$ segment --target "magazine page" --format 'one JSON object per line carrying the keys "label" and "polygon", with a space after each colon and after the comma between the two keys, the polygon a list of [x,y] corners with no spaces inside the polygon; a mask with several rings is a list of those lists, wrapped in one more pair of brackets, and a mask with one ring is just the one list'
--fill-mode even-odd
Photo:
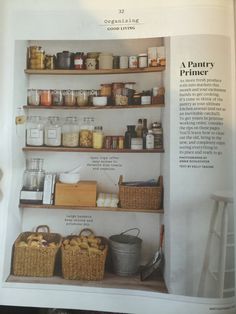
{"label": "magazine page", "polygon": [[0,4],[1,42],[1,129],[2,133],[0,161],[1,165],[0,238],[1,253],[0,262],[1,276],[0,305],[36,307],[46,314],[55,309],[66,309],[68,313],[90,310],[114,313],[158,313],[235,313],[235,212],[234,199],[236,170],[235,164],[235,52],[234,1],[213,0],[175,1],[150,0],[146,3],[134,1],[68,1],[2,0]]}

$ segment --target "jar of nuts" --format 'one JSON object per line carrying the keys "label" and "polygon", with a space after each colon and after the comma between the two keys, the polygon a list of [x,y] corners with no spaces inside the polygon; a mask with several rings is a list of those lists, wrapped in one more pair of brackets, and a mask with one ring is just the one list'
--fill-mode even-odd
{"label": "jar of nuts", "polygon": [[94,129],[93,125],[94,119],[92,118],[85,117],[83,121],[83,124],[80,129],[79,135],[80,147],[85,148],[92,148],[93,146],[93,129]]}

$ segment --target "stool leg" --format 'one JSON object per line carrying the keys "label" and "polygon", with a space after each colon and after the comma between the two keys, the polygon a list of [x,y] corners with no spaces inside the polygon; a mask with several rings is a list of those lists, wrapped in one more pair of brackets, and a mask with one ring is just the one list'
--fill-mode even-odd
{"label": "stool leg", "polygon": [[221,226],[221,233],[219,262],[219,281],[218,294],[220,298],[223,298],[224,286],[225,271],[226,257],[227,242],[228,222],[228,217],[227,206],[227,202],[224,202],[222,213]]}
{"label": "stool leg", "polygon": [[207,242],[205,253],[202,270],[200,278],[198,292],[198,296],[204,296],[205,292],[205,285],[207,273],[208,273],[210,256],[211,252],[212,236],[214,232],[216,223],[216,219],[218,214],[219,208],[219,202],[215,200],[213,210],[211,217],[209,228],[209,232]]}

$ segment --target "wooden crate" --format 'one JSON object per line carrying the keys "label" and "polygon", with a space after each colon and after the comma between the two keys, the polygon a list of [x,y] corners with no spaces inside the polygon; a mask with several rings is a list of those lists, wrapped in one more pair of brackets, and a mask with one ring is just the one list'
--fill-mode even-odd
{"label": "wooden crate", "polygon": [[97,189],[97,182],[95,181],[80,181],[79,183],[75,184],[66,184],[58,182],[56,183],[55,192],[55,205],[76,206],[95,207],[96,205]]}

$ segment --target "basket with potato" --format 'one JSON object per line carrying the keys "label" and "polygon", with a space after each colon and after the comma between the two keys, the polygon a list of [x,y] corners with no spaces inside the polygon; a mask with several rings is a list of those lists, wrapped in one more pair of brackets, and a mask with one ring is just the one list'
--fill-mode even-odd
{"label": "basket with potato", "polygon": [[91,229],[86,228],[81,231],[79,235],[73,235],[65,237],[63,240],[61,248],[62,256],[62,275],[65,279],[82,280],[102,280],[104,276],[105,263],[108,249],[108,244],[107,240],[103,237],[95,236]]}

